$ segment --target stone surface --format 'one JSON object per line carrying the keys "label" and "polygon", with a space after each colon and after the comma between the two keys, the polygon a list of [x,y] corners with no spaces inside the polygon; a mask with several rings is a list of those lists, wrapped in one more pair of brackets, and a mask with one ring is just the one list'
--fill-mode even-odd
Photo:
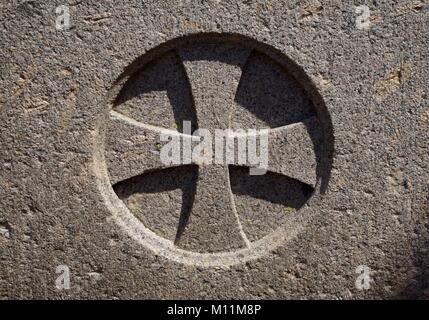
{"label": "stone surface", "polygon": [[[0,243],[0,299],[39,298],[292,299],[428,298],[429,278],[429,170],[428,43],[429,10],[427,1],[379,1],[369,5],[370,27],[359,28],[360,16],[353,1],[179,1],[127,1],[120,5],[112,1],[9,1],[0,3]],[[191,129],[269,129],[269,167],[265,175],[249,175],[249,166],[236,162],[229,164],[205,164],[203,160],[181,165],[166,165],[160,161],[161,133],[168,133],[194,146],[195,142],[182,125],[185,120],[191,121]],[[55,26],[59,5],[69,6],[71,29],[58,31]],[[359,290],[359,266],[367,266],[372,272],[369,290]],[[58,289],[58,266],[67,266],[70,271],[70,289]]]}

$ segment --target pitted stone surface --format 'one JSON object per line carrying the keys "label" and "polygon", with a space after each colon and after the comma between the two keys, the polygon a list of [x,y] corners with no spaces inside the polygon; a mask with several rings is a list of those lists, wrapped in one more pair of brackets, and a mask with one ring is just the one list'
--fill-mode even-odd
{"label": "pitted stone surface", "polygon": [[[128,1],[119,6],[116,1],[7,1],[0,3],[0,227],[0,298],[130,298],[193,299],[207,298],[282,299],[299,298],[344,299],[381,298],[428,298],[428,216],[429,142],[428,77],[428,5],[426,1],[380,1],[369,4],[371,24],[367,31],[356,27],[355,3],[350,1],[305,2],[289,1],[206,1],[202,2]],[[234,236],[245,234],[249,242],[258,244],[250,251],[238,236],[227,247],[208,241],[210,228],[198,233],[199,222],[187,232],[180,217],[191,211],[198,189],[200,163],[168,169],[158,162],[159,134],[163,129],[183,136],[180,124],[184,118],[194,122],[193,129],[225,124],[223,116],[231,128],[270,128],[281,139],[270,140],[279,152],[266,176],[248,176],[248,168],[231,165],[227,176],[221,168],[208,167],[206,183],[214,170],[219,183],[228,178],[241,228]],[[235,44],[223,60],[221,48],[214,47],[206,63],[199,63],[200,49],[187,54],[172,49],[210,40],[217,33],[223,42]],[[56,6],[69,4],[72,28],[67,31],[55,30]],[[363,264],[372,269],[374,280],[369,290],[356,289],[356,268]],[[70,266],[71,289],[59,291],[55,286],[57,265]],[[207,85],[224,76],[225,91]],[[215,197],[226,197],[219,192],[213,198],[200,194],[211,207]],[[214,104],[229,111],[214,116]],[[314,131],[306,123],[318,119]],[[211,230],[223,231],[232,229],[222,229],[215,222]],[[144,225],[148,233],[141,233],[140,225]],[[218,77],[205,72],[214,69]],[[281,232],[272,231],[281,224]],[[210,103],[204,98],[214,95]]]}

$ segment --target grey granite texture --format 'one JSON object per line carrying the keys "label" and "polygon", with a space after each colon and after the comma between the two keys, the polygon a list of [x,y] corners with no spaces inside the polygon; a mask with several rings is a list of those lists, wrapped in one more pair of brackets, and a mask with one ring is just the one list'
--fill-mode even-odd
{"label": "grey granite texture", "polygon": [[[0,299],[32,298],[193,299],[351,299],[429,298],[429,128],[428,79],[429,1],[257,1],[184,1],[30,1],[2,0],[0,10]],[[184,130],[183,121],[191,121],[191,129],[269,129],[269,166],[265,175],[250,175],[247,163],[208,164],[197,160],[181,165],[167,165],[160,161],[161,133],[169,133],[194,146],[196,141]],[[70,13],[70,29],[56,29],[59,5],[66,5]],[[70,288],[58,288],[58,265],[69,268]],[[361,289],[359,266],[369,267],[369,288]],[[369,26],[362,28],[363,12],[355,8],[363,4],[369,8]]]}

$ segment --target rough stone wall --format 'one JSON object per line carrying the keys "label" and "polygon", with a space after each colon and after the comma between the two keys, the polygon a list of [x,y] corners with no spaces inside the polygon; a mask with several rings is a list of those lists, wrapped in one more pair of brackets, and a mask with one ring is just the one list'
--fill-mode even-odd
{"label": "rough stone wall", "polygon": [[[197,1],[29,1],[1,0],[0,9],[0,299],[33,298],[256,299],[298,299],[429,298],[429,160],[428,53],[429,1],[229,1],[219,0]],[[177,165],[165,164],[160,156],[164,143],[161,133],[195,144],[183,121],[191,121],[190,129],[267,129],[269,165],[265,174],[250,175],[249,163],[205,163],[204,157]]]}

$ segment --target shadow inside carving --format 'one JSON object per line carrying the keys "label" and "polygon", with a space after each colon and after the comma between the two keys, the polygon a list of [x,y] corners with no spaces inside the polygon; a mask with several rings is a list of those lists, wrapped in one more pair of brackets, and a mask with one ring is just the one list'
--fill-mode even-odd
{"label": "shadow inside carving", "polygon": [[179,60],[174,51],[170,51],[159,58],[153,60],[148,63],[132,76],[128,79],[115,102],[115,110],[143,123],[154,125],[177,130],[182,133],[183,121],[191,121],[192,130],[197,129],[197,121],[194,109],[191,91],[183,65]]}
{"label": "shadow inside carving", "polygon": [[180,55],[185,61],[207,61],[218,62],[231,65],[235,65],[240,67],[244,67],[243,66],[249,53],[248,49],[236,43],[232,43],[226,42],[221,43],[214,41],[204,41],[203,43],[190,45],[191,46],[184,46],[179,49]]}
{"label": "shadow inside carving", "polygon": [[246,62],[235,98],[236,102],[256,117],[259,121],[248,116],[247,119],[242,116],[237,116],[236,122],[242,122],[249,127],[249,123],[253,127],[267,127],[274,128],[298,122],[315,115],[315,111],[311,101],[297,81],[281,66],[266,56],[255,51],[253,51]]}
{"label": "shadow inside carving", "polygon": [[230,165],[229,168],[231,187],[233,194],[240,195],[246,195],[269,202],[274,203],[293,208],[297,210],[303,206],[312,194],[314,190],[312,187],[299,181],[283,175],[268,171],[263,175],[249,175],[249,169],[250,168]]}
{"label": "shadow inside carving", "polygon": [[280,174],[269,172],[262,176],[249,175],[249,168],[234,166],[229,167],[231,185],[231,189],[234,196],[236,209],[244,232],[249,240],[252,242],[259,240],[272,232],[281,226],[287,225],[288,220],[294,212],[300,209],[312,195],[314,190],[312,187],[301,182]]}
{"label": "shadow inside carving", "polygon": [[120,182],[114,185],[113,188],[118,197],[122,200],[134,215],[141,220],[146,227],[155,232],[159,233],[171,241],[177,241],[182,233],[188,221],[195,195],[196,189],[196,183],[198,175],[198,167],[193,165],[185,165],[187,166],[176,167],[149,172]]}

